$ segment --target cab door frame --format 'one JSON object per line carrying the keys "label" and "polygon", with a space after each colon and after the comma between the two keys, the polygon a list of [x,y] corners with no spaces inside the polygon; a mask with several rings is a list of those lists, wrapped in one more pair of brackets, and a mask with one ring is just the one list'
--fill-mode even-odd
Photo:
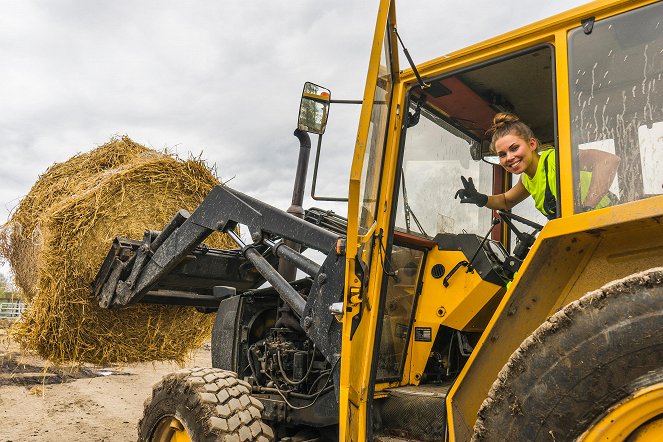
{"label": "cab door frame", "polygon": [[[391,130],[400,126],[400,106],[392,104],[399,95],[396,91],[400,85],[396,37],[393,31],[396,21],[394,0],[381,0],[377,18],[350,177],[348,197],[348,227],[345,248],[346,257],[343,325],[340,378],[339,413],[339,436],[341,440],[354,441],[371,440],[372,419],[370,410],[373,391],[372,364],[362,363],[372,352],[375,342],[375,333],[380,301],[379,296],[382,278],[373,276],[381,274],[383,270],[377,255],[375,233],[386,229],[388,214],[382,196],[391,193],[384,190],[394,183],[384,182],[385,164],[391,164],[389,157],[397,130]],[[372,220],[364,225],[360,221],[366,215],[361,211],[363,186],[370,188],[367,179],[378,180],[372,183],[374,194],[368,199],[375,198]],[[386,85],[387,102],[375,102],[378,89],[380,76],[386,74],[391,83]],[[385,117],[375,125],[376,105],[387,105]],[[374,148],[381,157],[377,161],[364,162],[371,153]],[[381,64],[383,53],[389,66],[386,71]],[[389,46],[385,48],[385,41]]]}

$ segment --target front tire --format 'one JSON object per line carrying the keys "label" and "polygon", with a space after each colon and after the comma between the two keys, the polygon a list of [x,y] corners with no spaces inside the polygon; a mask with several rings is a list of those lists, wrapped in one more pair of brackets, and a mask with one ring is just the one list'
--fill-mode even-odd
{"label": "front tire", "polygon": [[230,441],[237,442],[270,442],[274,440],[273,430],[262,421],[261,414],[263,407],[262,403],[250,395],[250,386],[245,382],[237,379],[235,373],[218,369],[206,368],[194,368],[179,371],[166,376],[154,386],[152,397],[145,401],[144,414],[138,425],[139,441],[152,442],[183,440],[206,442]]}
{"label": "front tire", "polygon": [[[563,441],[575,440],[596,426],[607,411],[613,409],[634,394],[633,383],[639,379],[645,379],[663,366],[663,268],[657,268],[616,281],[584,296],[553,315],[530,336],[511,357],[498,376],[480,410],[473,437],[474,441],[494,440]],[[644,415],[630,417],[636,421],[641,417],[645,426],[649,418]],[[663,408],[656,407],[653,414],[663,414]]]}

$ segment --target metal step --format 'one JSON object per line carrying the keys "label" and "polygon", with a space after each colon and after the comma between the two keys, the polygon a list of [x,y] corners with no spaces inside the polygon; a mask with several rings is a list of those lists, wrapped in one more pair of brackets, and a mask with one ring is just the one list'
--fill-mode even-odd
{"label": "metal step", "polygon": [[374,406],[378,413],[374,422],[377,428],[374,434],[375,440],[386,442],[415,441],[430,442],[444,440],[446,429],[446,407],[445,402],[448,391],[452,383],[441,384],[397,387],[385,390],[388,396],[384,398],[375,400]]}

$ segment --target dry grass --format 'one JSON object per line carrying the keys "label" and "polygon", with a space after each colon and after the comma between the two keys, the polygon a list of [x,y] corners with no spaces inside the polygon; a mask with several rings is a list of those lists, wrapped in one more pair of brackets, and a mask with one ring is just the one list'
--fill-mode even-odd
{"label": "dry grass", "polygon": [[[115,236],[141,239],[145,229],[160,230],[179,208],[193,211],[218,181],[205,163],[197,159],[182,160],[145,148],[126,137],[122,137],[50,168],[40,177],[29,193],[21,202],[0,234],[0,251],[9,262],[15,274],[15,282],[32,305],[10,331],[24,348],[37,351],[41,356],[55,362],[125,363],[154,360],[173,360],[182,362],[191,350],[202,344],[209,336],[213,319],[212,315],[203,315],[188,307],[138,305],[119,310],[103,310],[90,297],[90,286]],[[216,234],[208,243],[212,247],[225,248],[235,245],[225,235]]]}

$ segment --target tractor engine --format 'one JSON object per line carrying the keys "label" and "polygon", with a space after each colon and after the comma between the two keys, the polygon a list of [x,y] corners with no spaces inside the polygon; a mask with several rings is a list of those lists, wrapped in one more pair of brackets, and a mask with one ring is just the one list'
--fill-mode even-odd
{"label": "tractor engine", "polygon": [[296,393],[307,396],[315,394],[330,384],[329,377],[330,372],[329,365],[321,354],[317,352],[313,343],[300,333],[287,328],[272,328],[266,338],[257,342],[250,347],[248,356],[251,373],[254,379],[253,383],[262,386],[267,390],[274,389],[282,395]]}

